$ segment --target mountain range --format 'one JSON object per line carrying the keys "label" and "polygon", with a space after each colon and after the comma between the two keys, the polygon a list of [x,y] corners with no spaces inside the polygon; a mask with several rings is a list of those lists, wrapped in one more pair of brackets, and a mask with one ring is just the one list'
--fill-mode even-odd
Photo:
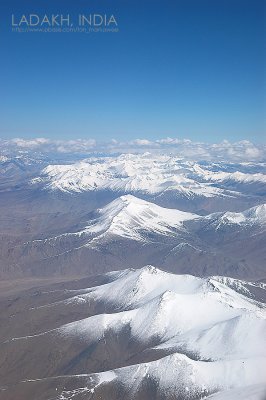
{"label": "mountain range", "polygon": [[138,154],[92,155],[85,159],[79,155],[51,154],[22,150],[17,154],[0,154],[0,400],[201,400],[266,400],[265,366],[266,292],[266,162],[228,162],[217,157],[217,161],[192,161],[179,156],[146,153]]}
{"label": "mountain range", "polygon": [[84,222],[79,221],[75,226],[71,226],[71,231],[59,235],[28,241],[10,248],[2,254],[2,264],[8,258],[10,266],[4,265],[8,275],[10,271],[15,276],[22,276],[73,275],[77,273],[83,276],[89,274],[97,274],[126,266],[135,268],[150,264],[162,267],[166,270],[177,273],[191,273],[197,276],[222,275],[237,277],[243,279],[265,279],[266,247],[262,244],[266,243],[266,205],[262,204],[242,212],[220,212],[202,216],[193,213],[164,208],[131,195],[125,195],[119,197],[101,209],[97,209],[87,215],[88,219]]}
{"label": "mountain range", "polygon": [[[172,275],[150,265],[138,270],[129,269],[97,277],[93,286],[87,286],[88,282],[76,282],[64,287],[58,285],[35,292],[27,292],[14,303],[9,301],[5,317],[10,320],[8,329],[1,323],[1,335],[4,340],[0,345],[2,357],[0,363],[1,384],[0,399],[7,400],[35,398],[36,394],[39,399],[138,399],[191,399],[214,398],[211,394],[218,393],[217,398],[225,399],[238,393],[256,393],[256,400],[263,400],[266,388],[265,366],[266,360],[266,321],[265,304],[258,301],[258,293],[254,296],[256,286],[265,300],[265,285],[220,277],[199,278],[189,275]],[[13,337],[14,331],[19,336]],[[25,310],[26,305],[31,307]]]}

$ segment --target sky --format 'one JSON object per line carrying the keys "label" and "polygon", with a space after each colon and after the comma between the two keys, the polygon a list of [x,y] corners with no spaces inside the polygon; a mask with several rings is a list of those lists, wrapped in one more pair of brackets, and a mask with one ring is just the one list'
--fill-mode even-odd
{"label": "sky", "polygon": [[[85,139],[130,141],[135,139],[156,140],[168,137],[198,140],[207,142],[249,140],[258,143],[265,143],[265,24],[265,2],[260,0],[45,0],[2,0],[0,7],[0,92],[0,136],[5,139],[42,137],[56,140]],[[82,33],[12,32],[11,19],[13,14],[17,23],[22,15],[36,14],[40,16],[56,14],[70,14],[71,20],[76,21],[78,14],[95,14],[114,15],[118,25],[118,32],[100,32]]]}

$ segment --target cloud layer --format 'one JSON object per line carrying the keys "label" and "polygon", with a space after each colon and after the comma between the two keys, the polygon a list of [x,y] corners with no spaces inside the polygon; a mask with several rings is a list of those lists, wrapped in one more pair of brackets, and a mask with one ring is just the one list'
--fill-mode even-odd
{"label": "cloud layer", "polygon": [[144,138],[130,141],[118,141],[114,139],[108,142],[98,142],[94,139],[55,140],[44,138],[26,139],[20,138],[16,138],[8,140],[0,140],[0,154],[3,155],[13,152],[18,153],[33,153],[54,154],[83,156],[94,153],[114,154],[121,153],[141,153],[146,152],[170,154],[194,160],[210,160],[249,161],[266,161],[266,146],[262,145],[258,146],[246,140],[232,143],[226,140],[219,143],[212,143],[194,142],[188,139],[183,139],[166,137],[161,139],[152,141]]}

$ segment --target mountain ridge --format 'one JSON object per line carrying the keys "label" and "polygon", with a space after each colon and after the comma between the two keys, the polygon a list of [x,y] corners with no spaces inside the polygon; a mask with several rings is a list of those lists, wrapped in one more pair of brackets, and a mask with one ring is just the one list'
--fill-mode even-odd
{"label": "mountain ridge", "polygon": [[[266,238],[266,205],[259,205],[240,213],[224,212],[216,213],[203,216],[174,209],[168,209],[131,195],[123,195],[102,208],[94,210],[85,221],[79,221],[76,230],[43,239],[35,239],[8,249],[8,258],[16,264],[11,270],[20,272],[38,275],[43,273],[58,274],[63,273],[67,274],[76,272],[87,274],[92,265],[97,265],[100,273],[120,267],[125,263],[130,267],[140,267],[149,263],[163,266],[167,271],[187,273],[192,271],[194,275],[226,275],[243,279],[258,279],[265,278],[264,267],[266,260],[265,247],[261,245]],[[96,273],[96,267],[90,273]],[[3,264],[6,257],[3,253]]]}
{"label": "mountain ridge", "polygon": [[[266,313],[265,304],[233,289],[213,277],[204,278],[171,274],[150,265],[138,270],[128,269],[123,271],[109,273],[107,281],[87,288],[62,291],[62,300],[51,301],[54,291],[49,292],[38,309],[29,309],[27,319],[32,321],[36,318],[47,322],[39,332],[33,332],[30,324],[22,318],[18,329],[25,334],[15,338],[11,336],[0,347],[4,357],[0,362],[0,374],[5,372],[5,390],[0,393],[1,400],[18,399],[16,385],[23,400],[31,387],[45,387],[51,398],[57,398],[57,387],[61,388],[58,395],[65,399],[81,399],[81,395],[107,398],[113,400],[119,395],[140,400],[157,396],[159,400],[177,394],[183,399],[198,399],[202,396],[209,396],[219,391],[236,390],[256,384],[262,391],[266,385],[264,370],[266,363],[265,341]],[[62,315],[72,316],[73,321],[53,326]],[[19,312],[12,320],[11,327],[20,319]],[[35,360],[42,360],[44,355],[49,362],[36,364]],[[22,359],[27,368],[18,368]],[[13,384],[10,385],[9,373],[13,376]],[[47,319],[48,315],[54,315],[54,321]],[[92,315],[86,316],[91,306]],[[53,379],[57,380],[57,384],[53,386]],[[14,381],[21,382],[14,386]]]}

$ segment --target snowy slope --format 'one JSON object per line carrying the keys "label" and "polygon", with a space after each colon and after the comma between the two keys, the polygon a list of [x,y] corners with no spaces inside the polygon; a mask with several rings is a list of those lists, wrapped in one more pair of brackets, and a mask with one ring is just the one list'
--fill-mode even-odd
{"label": "snowy slope", "polygon": [[209,400],[234,400],[238,399],[245,400],[265,400],[266,396],[266,385],[262,385],[258,384],[259,385],[252,385],[242,388],[219,392],[208,397]]}
{"label": "snowy slope", "polygon": [[[73,347],[75,343],[79,343],[78,348],[92,349],[95,343],[105,343],[107,354],[113,338],[123,338],[123,346],[138,343],[138,354],[152,354],[152,360],[93,374],[83,376],[84,387],[79,387],[80,393],[94,394],[105,399],[111,389],[110,399],[114,400],[123,386],[125,398],[142,399],[140,393],[146,393],[144,398],[152,398],[151,383],[161,397],[179,396],[183,399],[196,399],[219,391],[242,390],[245,386],[258,385],[260,392],[266,383],[265,369],[266,365],[266,306],[232,289],[233,283],[241,287],[241,281],[234,281],[219,277],[199,278],[189,275],[174,275],[150,266],[138,270],[130,269],[118,272],[109,273],[109,283],[85,289],[70,291],[70,298],[48,305],[49,313],[58,312],[66,307],[71,309],[99,304],[105,309],[113,311],[78,320],[41,334],[12,339],[7,345],[19,345],[18,353],[24,348],[23,358],[28,354],[30,348],[40,340],[46,342],[46,351],[56,343],[67,343]],[[77,388],[62,393],[62,399],[75,398]],[[94,358],[93,352],[90,357]]]}
{"label": "snowy slope", "polygon": [[247,227],[258,226],[262,226],[266,224],[266,205],[264,204],[257,206],[240,213],[227,212],[223,213],[214,213],[207,216],[200,216],[196,214],[173,209],[164,208],[152,203],[138,198],[132,195],[124,195],[119,197],[101,209],[96,210],[93,214],[93,218],[86,222],[85,227],[81,230],[77,232],[63,234],[62,237],[67,236],[87,236],[89,241],[92,238],[103,238],[106,240],[112,239],[113,235],[136,240],[148,240],[151,235],[177,236],[185,232],[190,232],[186,222],[194,220],[194,231],[198,224],[199,228],[206,226],[212,227],[217,231],[220,227],[236,225]]}
{"label": "snowy slope", "polygon": [[[187,399],[233,388],[241,388],[247,385],[266,384],[265,368],[266,364],[266,311],[264,306],[236,292],[217,278],[202,279],[187,275],[173,275],[150,266],[137,270],[126,270],[118,274],[113,281],[105,285],[94,288],[87,293],[79,294],[79,300],[88,302],[92,299],[112,304],[119,312],[97,316],[66,325],[57,331],[61,335],[90,341],[91,337],[104,337],[106,331],[118,332],[126,326],[130,326],[131,337],[156,351],[164,350],[164,354],[173,353],[154,361],[112,371],[112,379],[107,382],[104,374],[98,374],[91,379],[99,382],[89,387],[89,392],[101,393],[102,385],[110,384],[115,386],[122,384],[134,399],[147,380],[156,384],[160,393],[168,396],[175,395]],[[76,302],[76,296],[67,303]]]}
{"label": "snowy slope", "polygon": [[80,234],[85,233],[93,235],[96,234],[108,233],[135,239],[141,238],[141,231],[167,235],[174,235],[185,229],[184,223],[191,220],[195,220],[193,223],[201,225],[210,224],[215,225],[215,229],[219,229],[222,226],[226,226],[237,225],[246,227],[251,226],[262,226],[266,224],[266,203],[238,213],[234,212],[216,213],[202,217],[196,214],[181,211],[173,209],[164,208],[143,200],[131,195],[126,195],[118,198],[102,209],[98,210],[99,216],[94,220],[90,221],[88,225]]}
{"label": "snowy slope", "polygon": [[[153,399],[155,392],[159,399],[170,399],[174,398],[185,400],[207,399],[236,400],[240,399],[259,400],[264,400],[265,390],[263,383],[265,379],[263,371],[264,364],[262,359],[230,361],[228,362],[208,362],[194,361],[183,355],[177,353],[155,361],[131,366],[97,374],[90,375],[82,377],[83,387],[70,391],[64,391],[59,399],[66,400],[76,398],[75,396],[81,393],[88,395],[93,394],[96,398],[111,399],[119,398],[122,387],[125,398],[136,399],[143,399],[141,398]],[[211,394],[220,391],[214,395]],[[230,390],[233,386],[235,389]]]}
{"label": "snowy slope", "polygon": [[118,198],[102,209],[98,210],[99,217],[95,220],[92,220],[84,230],[79,233],[82,234],[100,234],[107,233],[130,238],[141,238],[140,230],[166,235],[174,234],[177,228],[182,229],[183,222],[186,221],[197,218],[198,216],[194,214],[184,212],[177,210],[164,208],[143,200],[137,198],[131,195],[126,195]]}
{"label": "snowy slope", "polygon": [[198,175],[201,175],[204,180],[214,182],[216,181],[222,183],[229,182],[244,183],[248,184],[256,182],[260,182],[266,184],[266,178],[265,174],[261,173],[255,173],[251,174],[251,173],[237,171],[235,172],[231,172],[217,171],[219,172],[208,171],[198,166],[196,166],[195,170],[197,171]]}
{"label": "snowy slope", "polygon": [[165,357],[160,360],[121,369],[113,371],[117,377],[112,377],[116,383],[120,382],[130,388],[130,393],[134,395],[140,388],[145,380],[156,382],[160,392],[169,398],[173,396],[184,399],[194,398],[200,398],[218,390],[228,389],[232,387],[240,388],[247,385],[265,383],[265,378],[263,369],[265,365],[265,359],[258,358],[251,360],[246,360],[242,359],[224,362],[210,362],[194,361],[183,355],[177,353],[170,356]]}
{"label": "snowy slope", "polygon": [[206,222],[214,225],[216,229],[226,226],[234,226],[238,225],[239,227],[258,226],[265,226],[266,222],[266,204],[261,204],[261,205],[253,207],[249,209],[242,212],[235,212],[215,213],[205,217]]}
{"label": "snowy slope", "polygon": [[175,275],[163,272],[153,267],[145,267],[140,270],[131,270],[125,271],[114,281],[68,300],[68,304],[78,301],[82,302],[99,301],[109,304],[120,310],[127,310],[112,314],[107,314],[93,317],[61,327],[60,332],[65,335],[80,335],[85,338],[94,335],[103,335],[106,329],[118,330],[129,323],[132,336],[139,341],[150,343],[156,336],[159,342],[157,349],[169,349],[177,351],[184,347],[192,354],[197,354],[199,358],[207,360],[234,359],[240,357],[266,356],[266,339],[264,334],[266,327],[266,319],[265,309],[260,307],[258,303],[236,292],[229,287],[214,278],[201,279],[188,275]]}

